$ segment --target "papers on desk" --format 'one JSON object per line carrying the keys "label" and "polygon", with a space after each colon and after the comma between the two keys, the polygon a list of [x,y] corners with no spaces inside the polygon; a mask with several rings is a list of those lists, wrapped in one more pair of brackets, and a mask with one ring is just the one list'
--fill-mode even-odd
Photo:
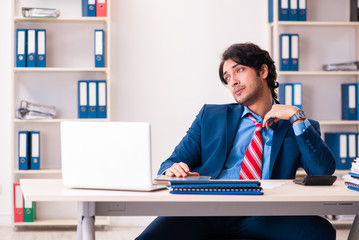
{"label": "papers on desk", "polygon": [[209,180],[212,178],[209,176],[190,176],[183,178],[185,177],[171,177],[164,175],[158,175],[154,180],[154,184],[163,185],[168,185],[169,183],[169,181],[178,180],[184,181],[193,180],[200,180],[202,181]]}
{"label": "papers on desk", "polygon": [[261,184],[262,188],[265,189],[272,189],[280,186],[286,183],[287,182],[271,181],[262,181]]}

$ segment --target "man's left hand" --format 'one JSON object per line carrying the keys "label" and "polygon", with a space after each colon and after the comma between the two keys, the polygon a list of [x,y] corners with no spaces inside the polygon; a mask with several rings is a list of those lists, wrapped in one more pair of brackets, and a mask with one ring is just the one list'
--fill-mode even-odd
{"label": "man's left hand", "polygon": [[[264,117],[262,126],[267,128],[268,130],[272,124],[279,121],[280,120],[289,120],[292,115],[296,113],[299,108],[294,106],[288,105],[277,104],[273,105],[271,109]],[[299,120],[295,122],[297,123],[301,122],[304,120]]]}

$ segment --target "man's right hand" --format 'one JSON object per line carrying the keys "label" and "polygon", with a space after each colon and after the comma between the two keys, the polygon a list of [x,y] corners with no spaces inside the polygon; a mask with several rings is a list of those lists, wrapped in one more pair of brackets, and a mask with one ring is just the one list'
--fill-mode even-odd
{"label": "man's right hand", "polygon": [[199,173],[195,172],[191,172],[187,164],[182,162],[178,162],[180,163],[174,163],[170,168],[166,170],[165,175],[171,177],[180,177],[195,176],[199,176]]}

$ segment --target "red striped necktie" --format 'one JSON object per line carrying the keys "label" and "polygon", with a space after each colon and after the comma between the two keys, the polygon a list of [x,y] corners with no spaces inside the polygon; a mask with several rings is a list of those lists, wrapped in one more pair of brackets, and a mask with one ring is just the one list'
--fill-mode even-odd
{"label": "red striped necktie", "polygon": [[248,114],[248,117],[252,120],[255,125],[255,132],[253,137],[246,151],[242,164],[239,178],[242,179],[246,180],[261,179],[262,162],[263,156],[263,139],[261,135],[262,124],[257,122],[255,118],[250,114]]}

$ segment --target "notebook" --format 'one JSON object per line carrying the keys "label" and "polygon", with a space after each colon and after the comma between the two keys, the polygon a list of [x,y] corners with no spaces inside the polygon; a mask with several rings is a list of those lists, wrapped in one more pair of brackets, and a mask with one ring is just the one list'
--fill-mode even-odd
{"label": "notebook", "polygon": [[61,143],[62,179],[65,186],[76,188],[105,189],[146,191],[150,191],[164,188],[164,186],[153,185],[152,180],[151,155],[151,140],[150,127],[149,123],[137,122],[62,122],[60,127]]}
{"label": "notebook", "polygon": [[170,193],[177,194],[207,194],[230,195],[263,195],[261,184],[259,181],[253,180],[201,180],[173,180],[169,182],[168,186]]}

